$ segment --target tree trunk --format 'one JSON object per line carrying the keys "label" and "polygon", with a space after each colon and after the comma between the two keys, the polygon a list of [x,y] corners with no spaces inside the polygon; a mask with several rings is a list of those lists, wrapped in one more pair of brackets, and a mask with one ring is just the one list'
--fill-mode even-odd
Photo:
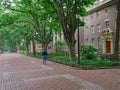
{"label": "tree trunk", "polygon": [[120,0],[117,4],[117,23],[116,27],[117,25],[116,30],[115,44],[114,55],[115,53],[115,60],[119,60],[119,50],[120,46],[119,48],[120,39],[119,41],[120,37]]}
{"label": "tree trunk", "polygon": [[15,41],[15,51],[18,52],[17,43]]}
{"label": "tree trunk", "polygon": [[71,43],[69,43],[68,48],[69,48],[70,60],[72,63],[74,61],[76,57],[75,52],[75,45],[74,45]]}
{"label": "tree trunk", "polygon": [[70,61],[73,62],[74,61],[76,57],[75,52],[75,45],[76,41],[74,37],[74,32],[68,32],[71,31],[75,31],[71,29],[72,30],[63,30],[64,37],[66,41],[67,45],[69,49]]}
{"label": "tree trunk", "polygon": [[33,41],[33,55],[35,56],[36,55],[35,44]]}
{"label": "tree trunk", "polygon": [[17,52],[17,50],[16,43],[13,43],[12,47],[11,47],[13,52]]}
{"label": "tree trunk", "polygon": [[48,43],[47,42],[43,42],[42,45],[42,49],[47,51]]}
{"label": "tree trunk", "polygon": [[28,55],[29,53],[29,46],[30,45],[26,44],[27,52]]}
{"label": "tree trunk", "polygon": [[36,51],[35,46],[34,38],[32,37],[33,49],[33,55],[35,56],[36,55]]}

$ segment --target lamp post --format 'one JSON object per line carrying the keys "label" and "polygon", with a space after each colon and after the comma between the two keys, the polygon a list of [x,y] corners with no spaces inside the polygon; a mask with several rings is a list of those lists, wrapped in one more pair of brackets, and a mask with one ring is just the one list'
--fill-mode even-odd
{"label": "lamp post", "polygon": [[80,44],[80,43],[79,39],[80,41],[79,36],[79,24],[78,23],[80,16],[78,13],[76,14],[77,24],[78,30],[77,31],[78,35],[77,33],[78,45],[77,44],[78,48],[78,65],[80,65],[80,46],[79,48]]}

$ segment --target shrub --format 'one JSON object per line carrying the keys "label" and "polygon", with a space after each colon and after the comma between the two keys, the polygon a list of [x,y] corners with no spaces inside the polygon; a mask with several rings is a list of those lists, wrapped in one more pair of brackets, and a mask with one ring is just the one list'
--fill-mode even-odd
{"label": "shrub", "polygon": [[64,41],[57,41],[55,44],[56,46],[61,45],[59,46],[63,45],[66,45],[66,42]]}
{"label": "shrub", "polygon": [[68,53],[64,52],[52,52],[48,53],[49,58],[50,57],[59,56],[64,56],[68,57]]}
{"label": "shrub", "polygon": [[56,51],[59,52],[64,52],[66,47],[66,42],[64,41],[58,41],[55,43],[56,47]]}
{"label": "shrub", "polygon": [[26,47],[21,45],[19,48],[20,50],[25,51],[26,51]]}
{"label": "shrub", "polygon": [[[99,66],[97,67],[101,66],[99,67],[103,66],[101,67],[108,66],[106,67],[111,66],[119,66],[120,64],[120,62],[114,62],[116,61],[112,62],[114,61],[104,60],[96,60],[92,59],[94,60],[82,59],[80,61],[81,65],[86,66],[84,67],[90,68],[94,66]],[[70,60],[68,56],[66,57],[65,53],[61,52],[50,52],[49,54],[48,52],[48,56],[47,59],[58,63],[71,64]],[[37,52],[35,57],[41,57],[41,52]],[[78,60],[77,57],[74,61],[74,65],[75,63],[77,66],[78,62]],[[33,53],[29,53],[30,56],[33,56]],[[73,62],[72,63],[73,65]]]}
{"label": "shrub", "polygon": [[98,55],[97,53],[98,51],[99,50],[94,47],[90,45],[84,45],[86,46],[82,46],[80,54],[81,54],[82,59],[96,59]]}

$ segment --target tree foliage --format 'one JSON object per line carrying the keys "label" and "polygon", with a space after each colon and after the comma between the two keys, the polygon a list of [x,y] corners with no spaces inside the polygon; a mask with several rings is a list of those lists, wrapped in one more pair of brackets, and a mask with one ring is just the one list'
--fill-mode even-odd
{"label": "tree foliage", "polygon": [[74,37],[74,36],[77,26],[78,23],[81,27],[84,23],[80,18],[77,24],[76,15],[77,14],[81,15],[79,16],[82,17],[80,16],[85,16],[86,12],[86,7],[87,7],[93,4],[95,0],[49,0],[48,3],[50,3],[50,4],[54,9],[56,13],[60,23],[62,27],[64,36],[70,51],[70,55],[71,61],[75,60],[75,45],[76,41]]}
{"label": "tree foliage", "polygon": [[[85,25],[83,24],[85,23],[81,20],[83,19],[79,19],[78,23],[77,22],[76,18],[76,14],[80,14],[78,15],[83,16],[86,14],[86,7],[87,7],[93,4],[95,0],[11,0],[3,0],[1,6],[2,4],[3,10],[4,8],[2,17],[1,15],[0,18],[2,19],[1,23],[2,22],[1,26],[8,26],[12,24],[19,24],[21,23],[29,26],[33,33],[32,34],[32,41],[35,35],[36,37],[38,34],[39,39],[38,39],[42,44],[43,48],[47,48],[48,45],[52,39],[53,31],[53,30],[58,31],[63,30],[64,37],[67,44],[69,48],[71,61],[73,61],[75,58],[75,45],[76,41],[74,37],[75,32],[77,27],[77,24],[79,24],[79,26]],[[28,31],[29,33],[26,35],[31,35],[30,32]],[[25,37],[29,38],[27,36]],[[25,30],[27,29],[22,29]],[[28,39],[26,40],[29,41]],[[24,26],[23,28],[25,28]]]}

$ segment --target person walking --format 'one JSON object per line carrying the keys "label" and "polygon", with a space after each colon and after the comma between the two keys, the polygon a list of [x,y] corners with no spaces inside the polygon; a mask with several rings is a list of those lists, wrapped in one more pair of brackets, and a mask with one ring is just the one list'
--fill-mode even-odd
{"label": "person walking", "polygon": [[44,66],[46,64],[46,60],[47,52],[45,49],[42,51],[42,56]]}

